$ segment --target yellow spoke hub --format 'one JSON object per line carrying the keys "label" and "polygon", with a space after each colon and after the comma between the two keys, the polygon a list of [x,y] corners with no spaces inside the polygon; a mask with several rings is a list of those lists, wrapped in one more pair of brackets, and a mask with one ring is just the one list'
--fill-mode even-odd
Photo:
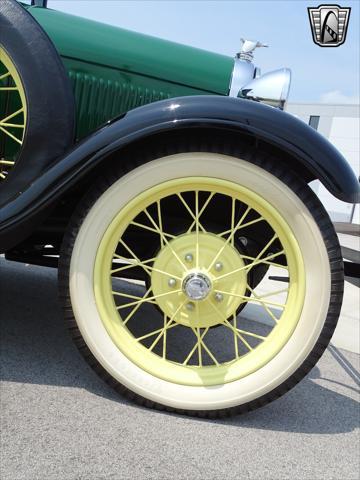
{"label": "yellow spoke hub", "polygon": [[[245,295],[247,280],[245,269],[233,278],[229,276],[216,283],[216,288],[213,287],[217,277],[234,269],[241,268],[245,265],[238,251],[223,239],[213,234],[205,233],[192,233],[179,236],[162,248],[155,261],[151,278],[152,290],[158,304],[162,311],[181,325],[203,328],[211,327],[221,323],[221,319],[211,303],[227,318],[234,314],[241,303],[241,298],[229,295],[225,297],[217,292],[217,290],[224,290],[230,293]],[[208,272],[207,268],[220,250],[222,252],[217,261]],[[180,288],[181,291],[168,296],[159,296],[165,292],[171,292]],[[185,305],[179,310],[181,304]],[[198,250],[198,258],[195,257]],[[181,281],[175,280],[181,277]],[[177,260],[177,256],[181,261]]]}

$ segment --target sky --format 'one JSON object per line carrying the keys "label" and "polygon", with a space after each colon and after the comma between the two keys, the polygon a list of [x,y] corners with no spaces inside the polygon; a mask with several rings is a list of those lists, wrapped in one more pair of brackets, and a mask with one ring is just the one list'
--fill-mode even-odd
{"label": "sky", "polygon": [[150,0],[48,0],[48,7],[58,10],[185,44],[232,56],[239,51],[240,38],[253,39],[269,44],[270,48],[257,49],[254,63],[261,68],[262,73],[286,66],[292,70],[292,82],[289,101],[296,102],[346,103],[359,103],[360,23],[360,2],[347,0],[329,1],[334,4],[339,4],[343,7],[351,7],[351,12],[346,42],[338,48],[323,48],[313,43],[307,11],[307,7],[316,7],[327,2],[322,0],[314,1],[291,0],[283,1],[248,1],[236,0],[232,1],[184,0],[179,1],[165,0],[156,1]]}

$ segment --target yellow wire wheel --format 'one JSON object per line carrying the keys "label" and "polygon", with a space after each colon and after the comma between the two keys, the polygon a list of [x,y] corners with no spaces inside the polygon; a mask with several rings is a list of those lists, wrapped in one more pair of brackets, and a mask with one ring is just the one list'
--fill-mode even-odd
{"label": "yellow wire wheel", "polygon": [[19,152],[22,146],[26,127],[27,117],[27,108],[26,97],[24,87],[16,66],[2,45],[0,45],[0,181],[5,179],[9,172],[14,166]]}
{"label": "yellow wire wheel", "polygon": [[[193,386],[211,386],[229,383],[248,376],[270,362],[288,342],[300,319],[305,297],[305,274],[302,254],[292,230],[277,209],[259,194],[232,181],[209,177],[195,176],[168,180],[145,190],[127,203],[112,220],[101,239],[96,253],[93,281],[96,306],[104,326],[113,343],[132,362],[155,377],[175,384]],[[241,237],[257,226],[259,248],[256,255],[250,255],[243,245],[247,240]],[[272,272],[275,279],[252,284],[251,272],[260,265]],[[224,221],[221,230],[213,223],[213,209],[221,203]],[[244,313],[247,307],[255,307],[259,321],[247,319]],[[146,248],[141,248],[140,234],[147,235]],[[275,278],[280,275],[288,281],[279,285]],[[178,223],[177,218],[187,219],[183,221]]]}

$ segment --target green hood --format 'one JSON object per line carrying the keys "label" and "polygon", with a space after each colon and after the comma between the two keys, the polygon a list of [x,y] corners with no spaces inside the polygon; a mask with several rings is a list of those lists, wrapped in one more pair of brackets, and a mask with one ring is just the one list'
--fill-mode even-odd
{"label": "green hood", "polygon": [[230,57],[183,45],[78,17],[49,9],[31,7],[27,9],[42,26],[52,40],[62,57],[74,59],[116,69],[133,74],[138,74],[214,94],[227,95],[229,90],[234,60]]}

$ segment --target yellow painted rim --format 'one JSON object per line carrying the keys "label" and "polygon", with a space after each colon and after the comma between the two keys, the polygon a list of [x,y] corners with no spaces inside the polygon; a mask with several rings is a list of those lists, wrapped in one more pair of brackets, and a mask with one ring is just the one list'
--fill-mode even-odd
{"label": "yellow painted rim", "polygon": [[0,100],[2,107],[0,111],[0,139],[4,146],[6,141],[11,143],[11,155],[8,155],[4,152],[0,152],[0,181],[5,179],[10,170],[13,168],[16,162],[16,158],[22,146],[26,127],[27,117],[27,105],[25,92],[22,81],[15,65],[3,47],[0,45]]}
{"label": "yellow painted rim", "polygon": [[[303,259],[298,243],[289,226],[276,209],[257,193],[233,182],[208,177],[190,177],[171,180],[152,187],[128,202],[109,225],[99,245],[94,266],[94,291],[97,308],[103,323],[114,344],[134,363],[150,374],[173,383],[196,386],[221,385],[247,376],[267,364],[283,347],[291,336],[300,318],[305,298],[305,275]],[[183,203],[185,192],[194,192],[195,198],[199,198],[199,192],[206,192],[207,200],[201,205],[195,199],[195,209],[187,208],[193,219],[190,229],[178,235],[171,235],[162,228],[161,203],[168,197],[176,195]],[[146,212],[151,222],[138,228],[155,231],[159,236],[159,250],[153,258],[144,260],[137,257],[124,239],[130,224],[140,224],[135,219]],[[262,295],[251,289],[243,275],[262,262],[272,268],[282,268],[289,277],[288,287]],[[257,258],[242,254],[234,244],[235,236],[242,228],[264,221],[273,230],[273,235]],[[239,304],[254,303],[262,307],[264,313],[273,319],[273,327],[266,337],[238,327],[237,311]],[[112,278],[114,273],[140,266],[149,275],[147,290],[143,297],[112,291]],[[203,228],[201,217],[218,195],[228,197],[231,201],[231,227],[226,231],[215,233]],[[164,337],[169,335],[170,328],[175,330],[189,328],[193,335],[194,344],[184,362],[171,360]],[[212,327],[226,329],[234,338],[234,358],[221,363],[206,345]],[[131,322],[136,322],[136,311],[146,305],[156,309],[163,315],[163,325],[151,334],[135,337],[129,326]],[[184,281],[194,270],[208,275],[211,285],[208,296],[198,302],[189,302],[188,293],[184,293]],[[184,256],[184,243],[188,242],[190,236],[194,237],[195,264],[187,265]],[[204,305],[204,312],[214,311],[219,318],[218,324],[212,319],[199,324],[199,305]],[[177,318],[178,312],[169,319],[172,306],[167,311],[162,300],[166,297],[172,299],[172,303],[184,314]],[[285,304],[271,301],[271,296],[281,294],[286,296]],[[149,212],[150,205],[161,210],[156,219]],[[221,254],[213,257],[209,266],[209,258],[220,243]],[[276,264],[276,258],[286,255],[286,266]],[[128,252],[126,257],[115,253],[119,245]],[[234,216],[239,205],[245,209],[240,219]],[[224,264],[219,272],[214,270],[219,257]],[[269,248],[277,243],[280,247],[277,252],[269,254]],[[237,300],[231,303],[231,316],[228,309],[227,297]],[[273,306],[282,310],[277,318],[272,311]],[[229,291],[228,278],[233,278],[234,289]],[[160,350],[154,344],[159,336],[162,343]],[[194,303],[194,309],[184,313],[189,303]],[[170,277],[180,283],[174,286],[169,285]],[[207,365],[201,362],[202,354],[208,357]],[[219,304],[215,299],[218,294],[224,298]],[[169,271],[162,271],[164,265],[169,265]],[[126,308],[131,308],[131,313],[123,314]],[[117,267],[113,262],[126,262]],[[247,351],[239,353],[239,345]],[[235,262],[235,268],[229,270],[229,266]],[[117,303],[120,297],[125,303]],[[226,251],[226,258],[220,255]]]}

